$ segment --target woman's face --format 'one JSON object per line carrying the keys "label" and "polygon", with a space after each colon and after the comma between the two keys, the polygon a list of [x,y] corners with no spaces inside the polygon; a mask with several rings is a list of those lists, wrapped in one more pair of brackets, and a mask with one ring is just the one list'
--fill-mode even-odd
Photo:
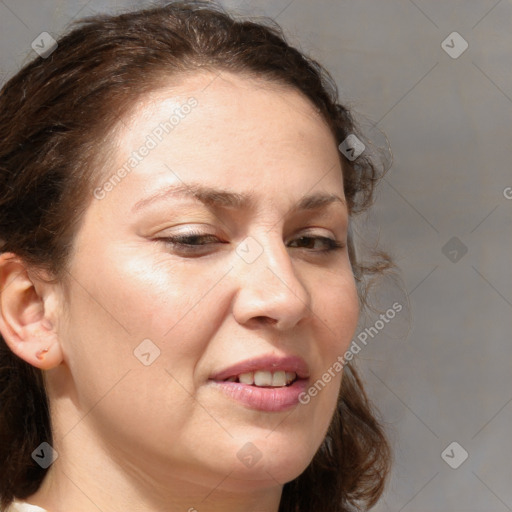
{"label": "woman's face", "polygon": [[307,467],[325,436],[339,393],[341,373],[335,371],[317,394],[304,405],[297,398],[323,375],[347,349],[357,325],[358,299],[346,245],[348,222],[339,156],[335,140],[314,107],[296,91],[230,74],[202,74],[190,75],[177,86],[162,89],[146,98],[122,121],[108,169],[95,191],[75,240],[65,307],[57,325],[65,362],[48,374],[50,391],[54,398],[55,448],[100,468],[114,463],[147,481],[222,489],[252,489],[281,485],[297,476]]}

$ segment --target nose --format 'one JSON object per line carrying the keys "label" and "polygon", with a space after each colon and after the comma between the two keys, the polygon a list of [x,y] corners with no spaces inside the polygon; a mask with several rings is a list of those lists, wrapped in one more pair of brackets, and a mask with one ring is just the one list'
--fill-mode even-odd
{"label": "nose", "polygon": [[[273,325],[277,329],[283,331],[291,329],[311,315],[311,298],[308,290],[297,274],[292,261],[284,244],[279,238],[266,235],[257,238],[249,237],[249,241],[242,242],[238,248],[236,258],[235,268],[238,290],[234,300],[233,311],[234,316],[238,323],[247,326],[257,326],[265,323]],[[248,252],[252,252],[252,256],[246,257]]]}

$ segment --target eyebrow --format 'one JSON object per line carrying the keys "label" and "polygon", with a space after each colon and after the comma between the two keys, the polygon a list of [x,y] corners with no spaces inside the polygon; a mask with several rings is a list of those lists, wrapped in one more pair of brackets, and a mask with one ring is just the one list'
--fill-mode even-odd
{"label": "eyebrow", "polygon": [[[193,198],[208,207],[215,208],[253,209],[256,204],[256,198],[254,193],[239,193],[231,191],[209,187],[198,183],[183,183],[169,186],[163,189],[150,196],[139,201],[132,207],[132,212],[138,211],[158,201],[170,198],[177,197]],[[347,205],[345,199],[335,194],[319,192],[302,197],[298,203],[292,207],[288,213],[294,213],[305,210],[317,210],[338,202],[345,206]]]}

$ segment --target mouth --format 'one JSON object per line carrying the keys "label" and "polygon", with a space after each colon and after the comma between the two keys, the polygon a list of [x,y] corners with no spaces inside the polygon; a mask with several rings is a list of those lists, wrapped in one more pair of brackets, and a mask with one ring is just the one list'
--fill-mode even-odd
{"label": "mouth", "polygon": [[211,384],[237,403],[252,409],[268,412],[278,412],[290,409],[298,404],[300,394],[306,389],[309,376],[309,368],[302,358],[291,356],[286,357],[265,356],[258,358],[241,362],[219,372],[210,379]]}
{"label": "mouth", "polygon": [[296,356],[286,356],[264,355],[234,364],[216,373],[210,377],[211,380],[220,381],[238,381],[242,383],[259,386],[285,386],[290,382],[298,378],[305,379],[309,377],[309,367],[303,358]]}
{"label": "mouth", "polygon": [[258,370],[254,372],[248,372],[237,375],[231,376],[224,380],[223,382],[237,382],[242,384],[260,387],[273,387],[271,388],[290,386],[297,378],[297,374],[294,372],[289,372],[281,370],[275,371]]}

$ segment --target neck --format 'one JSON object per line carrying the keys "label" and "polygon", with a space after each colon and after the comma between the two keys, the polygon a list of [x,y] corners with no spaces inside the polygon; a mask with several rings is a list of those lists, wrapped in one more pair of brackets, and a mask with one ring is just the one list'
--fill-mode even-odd
{"label": "neck", "polygon": [[58,459],[52,466],[44,481],[36,493],[26,499],[28,503],[39,506],[50,512],[63,512],[69,510],[76,512],[89,512],[98,510],[102,512],[127,512],[131,511],[162,512],[278,512],[282,489],[281,485],[276,484],[272,487],[261,488],[237,492],[233,489],[244,487],[245,483],[229,475],[219,479],[216,484],[209,483],[204,485],[177,479],[167,480],[165,486],[139,474],[137,479],[125,470],[111,466],[108,470],[103,463],[95,468],[88,465],[76,464],[67,464],[62,460],[59,465]]}

